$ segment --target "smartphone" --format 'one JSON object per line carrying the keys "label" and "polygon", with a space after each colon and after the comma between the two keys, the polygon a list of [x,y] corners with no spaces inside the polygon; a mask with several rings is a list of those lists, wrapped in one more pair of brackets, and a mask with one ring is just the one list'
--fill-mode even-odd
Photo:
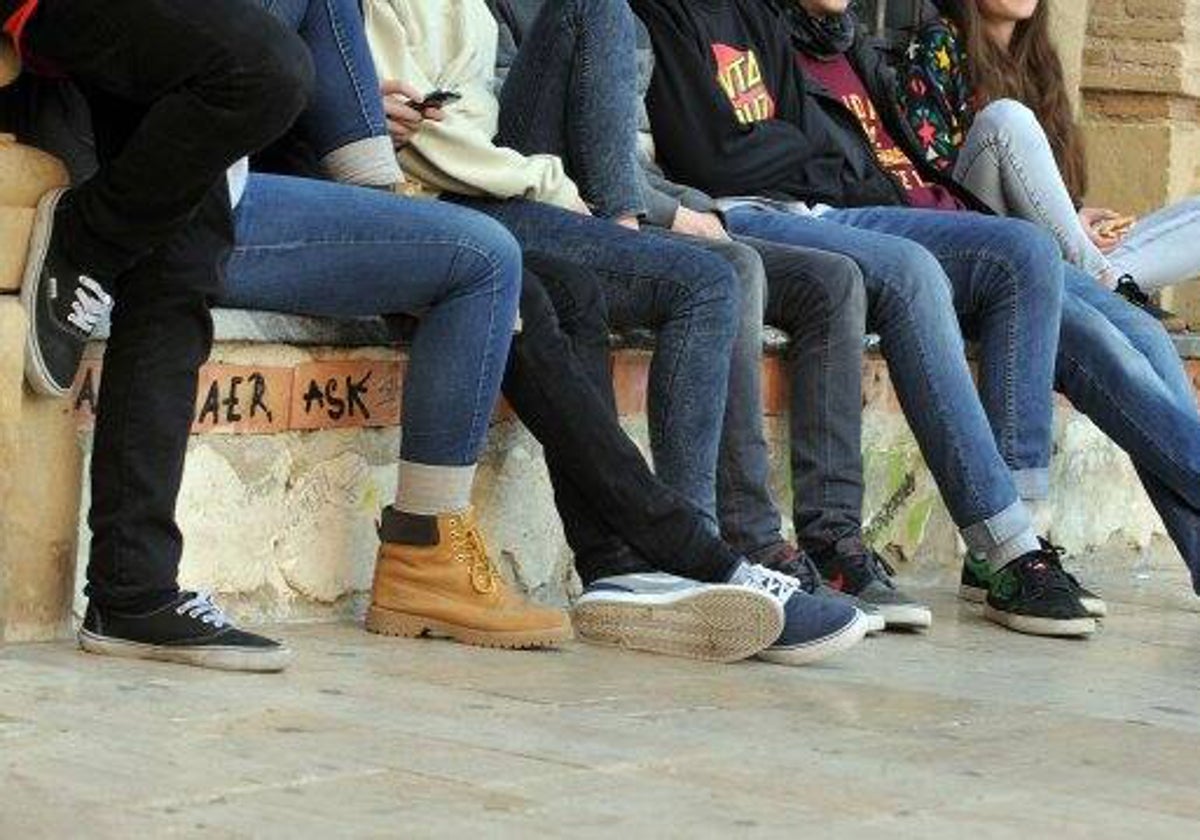
{"label": "smartphone", "polygon": [[420,102],[411,103],[411,107],[421,112],[434,109],[441,108],[462,98],[459,93],[443,90],[437,90],[430,93]]}

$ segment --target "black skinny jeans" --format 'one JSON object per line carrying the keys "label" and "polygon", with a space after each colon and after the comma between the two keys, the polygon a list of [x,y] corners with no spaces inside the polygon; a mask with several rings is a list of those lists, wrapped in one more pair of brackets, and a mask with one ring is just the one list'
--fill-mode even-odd
{"label": "black skinny jeans", "polygon": [[225,172],[229,165],[284,133],[304,105],[313,73],[305,46],[271,16],[247,0],[44,0],[27,33],[27,47],[38,59],[66,72],[85,94],[91,106],[100,168],[95,176],[72,192],[56,220],[55,238],[71,257],[108,286],[116,299],[98,403],[92,467],[92,544],[87,595],[102,606],[146,610],[174,597],[183,542],[174,515],[194,405],[198,370],[210,353],[212,333],[208,299],[217,288],[233,234]]}
{"label": "black skinny jeans", "polygon": [[737,554],[711,533],[701,512],[654,476],[641,453],[618,423],[611,377],[608,324],[601,281],[588,270],[562,260],[528,252],[521,300],[522,332],[514,341],[503,385],[504,393],[519,417],[544,448],[558,508],[579,575],[586,584],[600,577],[654,569],[705,582],[725,582],[741,560]]}

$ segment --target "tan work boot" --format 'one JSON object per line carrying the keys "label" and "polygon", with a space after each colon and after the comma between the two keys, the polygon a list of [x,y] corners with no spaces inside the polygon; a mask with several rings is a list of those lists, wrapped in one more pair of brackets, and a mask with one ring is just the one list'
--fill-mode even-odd
{"label": "tan work boot", "polygon": [[525,648],[552,646],[572,639],[571,623],[564,611],[539,606],[517,593],[503,580],[487,556],[485,544],[469,512],[432,517],[404,514],[385,507],[379,532],[381,540],[370,607],[366,619],[367,631],[386,635],[416,637],[426,634],[447,636],[459,642],[486,647]]}

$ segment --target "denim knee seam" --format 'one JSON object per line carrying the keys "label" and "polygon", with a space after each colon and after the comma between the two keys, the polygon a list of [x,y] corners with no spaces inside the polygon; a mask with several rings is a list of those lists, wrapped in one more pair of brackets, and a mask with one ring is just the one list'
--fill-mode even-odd
{"label": "denim knee seam", "polygon": [[979,142],[980,147],[977,153],[962,165],[961,179],[967,180],[970,172],[981,157],[987,152],[992,153],[998,167],[1007,166],[1021,183],[1026,196],[1036,211],[1037,222],[1048,229],[1063,250],[1067,261],[1079,265],[1085,256],[1072,247],[1070,234],[1061,227],[1049,213],[1038,199],[1039,191],[1033,187],[1024,168],[1020,163],[1020,156],[1013,153],[1010,138],[1002,134],[994,134]]}
{"label": "denim knee seam", "polygon": [[[939,425],[944,431],[950,448],[954,455],[954,459],[966,478],[965,485],[970,496],[971,510],[977,510],[984,505],[976,490],[978,483],[973,475],[973,461],[967,458],[961,442],[953,432],[955,427],[944,415],[939,413],[938,418]],[[913,318],[910,303],[907,299],[900,298],[901,305],[896,310],[896,316],[909,322],[910,326],[909,332],[914,335],[921,335],[917,320]],[[917,342],[918,361],[923,370],[929,368],[927,352],[923,342]],[[933,389],[935,380],[931,377],[926,377],[926,387]],[[938,394],[933,406],[941,405],[944,401]],[[884,347],[884,355],[886,360],[888,350]]]}
{"label": "denim knee seam", "polygon": [[[1019,349],[1018,328],[1020,302],[1031,296],[1021,294],[1018,268],[1010,259],[997,259],[993,254],[974,251],[960,252],[954,251],[939,257],[946,261],[962,260],[975,264],[983,264],[993,269],[998,269],[1003,273],[1010,292],[1006,296],[1010,303],[1009,317],[1007,322],[1005,354],[1007,358],[1017,358]],[[1006,417],[1014,416],[1017,409],[1017,383],[1015,379],[1015,366],[1006,365],[1004,371],[1003,389],[1004,399],[1004,412]],[[1002,455],[1015,452],[1017,430],[1007,423],[1000,432],[998,444]]]}

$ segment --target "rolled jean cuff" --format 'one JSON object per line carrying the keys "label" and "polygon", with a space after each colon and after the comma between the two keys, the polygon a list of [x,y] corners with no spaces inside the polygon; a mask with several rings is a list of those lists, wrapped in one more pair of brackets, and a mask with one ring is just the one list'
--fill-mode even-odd
{"label": "rolled jean cuff", "polygon": [[403,178],[390,138],[386,136],[367,138],[351,142],[332,151],[323,157],[321,162],[328,176],[335,181],[347,184],[370,187],[386,187],[401,182]]}
{"label": "rolled jean cuff", "polygon": [[1049,468],[1030,468],[1028,469],[1012,470],[1012,478],[1020,498],[1025,501],[1038,501],[1048,499],[1050,490],[1049,481]]}
{"label": "rolled jean cuff", "polygon": [[[961,529],[962,536],[971,554],[977,557],[987,556],[990,560],[998,548],[1012,542],[1023,543],[1019,538],[1026,534],[1033,535],[1033,523],[1031,515],[1023,502],[1018,500],[1000,512],[986,519]],[[1037,548],[1036,538],[1033,543],[1033,549]],[[1016,553],[1010,560],[1020,555]]]}

